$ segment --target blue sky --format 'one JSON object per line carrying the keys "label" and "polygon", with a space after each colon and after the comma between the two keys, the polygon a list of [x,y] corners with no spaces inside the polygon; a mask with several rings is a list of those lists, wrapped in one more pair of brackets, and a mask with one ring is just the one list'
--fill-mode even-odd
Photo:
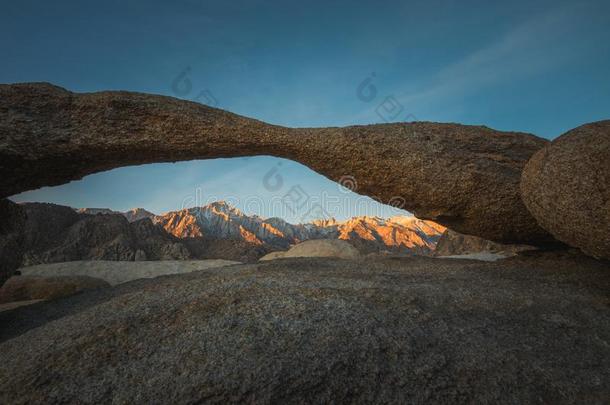
{"label": "blue sky", "polygon": [[[286,126],[338,126],[392,121],[417,120],[482,124],[498,129],[526,131],[551,139],[582,123],[608,118],[610,105],[610,1],[523,1],[505,2],[473,1],[326,1],[322,2],[254,1],[212,2],[198,0],[166,1],[22,1],[3,1],[0,7],[0,82],[48,81],[78,92],[119,89],[162,94],[203,102],[243,115]],[[189,195],[232,199],[242,210],[267,216],[280,215],[291,221],[301,220],[303,213],[279,212],[270,204],[246,204],[244,200],[281,198],[294,186],[298,186],[314,199],[323,200],[324,195],[344,199],[346,208],[332,214],[341,217],[364,214],[392,215],[394,211],[340,190],[337,185],[296,163],[265,157],[126,167],[88,177],[79,182],[25,193],[13,198],[19,201],[48,201],[75,206],[105,206],[120,210],[140,206],[159,212],[175,209],[191,201]],[[278,166],[285,186],[277,190],[263,186],[263,177]],[[400,115],[379,114],[382,103],[397,103]]]}

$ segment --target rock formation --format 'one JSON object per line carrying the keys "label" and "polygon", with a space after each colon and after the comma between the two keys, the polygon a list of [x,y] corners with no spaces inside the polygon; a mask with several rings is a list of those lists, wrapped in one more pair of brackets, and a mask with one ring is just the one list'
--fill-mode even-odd
{"label": "rock formation", "polygon": [[608,300],[610,273],[605,264],[582,256],[553,258],[536,254],[487,264],[421,257],[357,262],[332,259],[284,259],[132,282],[55,301],[49,301],[0,313],[0,404],[57,403],[257,403],[520,404],[607,404],[610,393],[610,322]]}
{"label": "rock formation", "polygon": [[610,120],[588,124],[576,128],[559,137],[534,155],[527,164],[523,173],[521,184],[522,197],[527,207],[542,227],[548,231],[556,238],[594,257],[610,259]]}
{"label": "rock formation", "polygon": [[535,249],[534,247],[525,245],[511,245],[501,244],[474,236],[460,234],[447,228],[438,241],[434,253],[435,256],[448,256],[487,252],[492,253],[504,253],[510,255],[529,250]]}
{"label": "rock formation", "polygon": [[272,155],[298,161],[336,181],[352,175],[356,192],[374,197],[382,202],[400,206],[421,218],[435,221],[457,231],[500,242],[544,244],[551,237],[538,226],[521,201],[518,188],[522,168],[531,155],[545,145],[547,141],[528,134],[496,131],[485,127],[420,122],[411,124],[399,123],[337,128],[288,128],[271,125],[199,104],[167,97],[119,91],[77,94],[51,84],[26,84],[0,85],[0,198],[26,190],[65,183],[89,174],[122,166],[155,162],[253,155]]}
{"label": "rock formation", "polygon": [[40,276],[29,276],[17,275],[8,279],[0,289],[0,303],[5,303],[17,301],[57,299],[63,297],[87,290],[107,287],[111,286],[105,281],[97,278],[86,276],[54,276],[50,277]]}
{"label": "rock formation", "polygon": [[309,257],[329,257],[345,259],[357,259],[361,256],[358,250],[351,245],[350,243],[343,240],[330,239],[328,240],[321,239],[319,240],[310,240],[299,243],[290,248],[288,251],[282,252],[273,252],[261,258],[262,261],[271,260],[282,258]]}
{"label": "rock formation", "polygon": [[172,260],[139,262],[131,261],[114,261],[91,260],[87,261],[78,261],[44,264],[26,267],[20,269],[22,276],[39,277],[72,277],[89,276],[103,280],[113,286],[138,279],[145,278],[152,278],[170,274],[181,274],[221,267],[241,264],[240,262],[224,260],[196,260],[180,261]]}

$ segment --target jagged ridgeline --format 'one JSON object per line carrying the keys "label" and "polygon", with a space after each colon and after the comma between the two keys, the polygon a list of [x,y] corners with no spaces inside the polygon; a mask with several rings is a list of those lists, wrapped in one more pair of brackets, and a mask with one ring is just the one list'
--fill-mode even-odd
{"label": "jagged ridgeline", "polygon": [[255,215],[247,215],[224,201],[219,201],[200,207],[195,207],[158,215],[140,208],[124,212],[118,212],[103,208],[83,208],[79,209],[44,203],[18,204],[26,213],[25,233],[22,245],[25,251],[21,265],[92,259],[115,260],[157,260],[207,258],[219,258],[251,262],[270,252],[287,249],[292,245],[310,239],[346,239],[362,253],[391,253],[409,255],[431,255],[445,228],[435,223],[405,216],[398,216],[386,219],[364,216],[351,218],[345,221],[323,220],[300,224],[291,224],[279,218],[265,218]]}

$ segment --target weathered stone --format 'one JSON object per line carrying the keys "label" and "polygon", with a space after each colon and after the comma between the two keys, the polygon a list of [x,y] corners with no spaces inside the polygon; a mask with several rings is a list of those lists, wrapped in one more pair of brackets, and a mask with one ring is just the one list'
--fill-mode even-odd
{"label": "weathered stone", "polygon": [[361,256],[358,250],[347,241],[336,239],[319,239],[317,240],[310,240],[299,243],[293,246],[289,250],[282,252],[273,252],[261,258],[260,260],[271,260],[281,258],[308,257],[330,257],[346,259],[357,259]]}
{"label": "weathered stone", "polygon": [[104,280],[110,284],[115,285],[143,278],[152,278],[170,274],[179,274],[219,267],[230,266],[242,263],[234,261],[214,259],[210,260],[194,260],[182,261],[169,260],[136,262],[126,261],[106,261],[102,260],[65,262],[61,263],[44,264],[20,268],[22,276],[54,277],[63,276],[89,276]]}
{"label": "weathered stone", "polygon": [[248,403],[529,404],[606,404],[610,395],[610,318],[608,314],[609,271],[603,263],[581,256],[550,257],[535,254],[491,263],[422,258],[357,261],[306,258],[277,260],[133,282],[60,300],[0,312],[0,403]]}
{"label": "weathered stone", "polygon": [[442,256],[461,255],[477,253],[504,253],[510,255],[529,250],[535,249],[534,247],[526,245],[511,245],[501,244],[474,236],[461,234],[451,230],[447,229],[442,235],[439,240],[434,251],[434,256]]}
{"label": "weathered stone", "polygon": [[527,207],[541,226],[552,234],[555,238],[581,250],[591,256],[610,259],[610,120],[583,125],[574,129],[559,137],[534,155],[527,164],[523,173],[521,184],[522,197]]}
{"label": "weathered stone", "polygon": [[0,289],[0,303],[19,301],[47,299],[54,299],[68,296],[83,291],[111,286],[106,281],[96,278],[85,276],[68,276],[46,277],[28,276],[18,275],[8,279]]}
{"label": "weathered stone", "polygon": [[350,175],[355,191],[411,211],[420,218],[433,220],[457,231],[501,242],[520,243],[543,243],[551,237],[538,226],[521,201],[518,188],[522,168],[532,154],[548,142],[529,134],[496,131],[485,127],[422,122],[385,124],[339,128],[288,128],[272,125],[195,103],[162,96],[125,92],[109,92],[76,94],[55,86],[44,84],[0,85],[0,197],[39,187],[61,184],[89,174],[122,166],[156,162],[252,155],[272,155],[298,161],[336,181]]}

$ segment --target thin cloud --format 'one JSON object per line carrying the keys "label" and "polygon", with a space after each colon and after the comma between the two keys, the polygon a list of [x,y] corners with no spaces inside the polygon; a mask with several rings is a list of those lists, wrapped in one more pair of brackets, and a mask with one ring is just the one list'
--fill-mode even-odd
{"label": "thin cloud", "polygon": [[[579,19],[578,6],[567,6],[533,18],[509,32],[497,41],[440,70],[415,91],[394,93],[394,97],[410,111],[415,111],[421,114],[426,111],[438,111],[439,106],[459,97],[474,93],[485,87],[542,73],[565,63],[576,56],[576,52],[585,52],[583,48],[575,47],[566,53],[565,46],[570,47],[569,38],[574,26],[574,19]],[[358,122],[375,117],[376,104],[354,117],[353,122]]]}

